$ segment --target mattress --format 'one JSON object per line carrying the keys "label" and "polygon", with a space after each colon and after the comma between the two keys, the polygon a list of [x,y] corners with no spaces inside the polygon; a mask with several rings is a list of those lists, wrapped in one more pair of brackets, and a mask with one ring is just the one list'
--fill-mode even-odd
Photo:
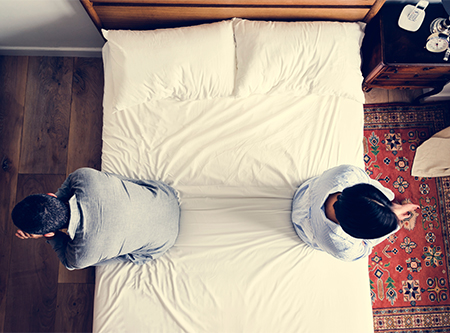
{"label": "mattress", "polygon": [[310,248],[297,237],[290,220],[292,195],[299,184],[331,167],[344,163],[362,166],[362,134],[363,112],[361,103],[338,97],[277,95],[273,96],[258,95],[243,99],[229,98],[186,102],[170,101],[153,102],[120,112],[104,109],[103,170],[131,177],[164,180],[179,191],[181,206],[180,233],[175,246],[162,257],[144,266],[123,263],[96,268],[94,331],[102,332],[373,332],[367,261],[342,262],[324,253]]}
{"label": "mattress", "polygon": [[344,262],[308,246],[299,239],[291,223],[292,198],[298,186],[306,180],[340,164],[352,164],[363,168],[363,112],[359,50],[363,33],[361,24],[329,23],[281,23],[236,20],[185,29],[142,32],[103,32],[109,41],[104,48],[105,82],[102,170],[134,178],[161,180],[178,190],[181,211],[179,236],[174,247],[161,257],[142,266],[120,263],[97,267],[94,309],[94,332],[100,332],[346,332],[373,332],[373,325],[367,259]]}

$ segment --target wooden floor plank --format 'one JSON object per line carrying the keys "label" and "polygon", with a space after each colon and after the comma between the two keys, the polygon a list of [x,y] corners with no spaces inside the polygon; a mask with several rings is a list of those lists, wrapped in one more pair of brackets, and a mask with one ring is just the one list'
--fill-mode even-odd
{"label": "wooden floor plank", "polygon": [[393,90],[389,90],[388,95],[389,93],[389,102],[392,103],[397,102],[412,103],[416,97],[420,96],[423,92],[423,90],[421,89],[395,89]]}
{"label": "wooden floor plank", "polygon": [[102,123],[103,71],[102,60],[95,58],[75,58],[74,65],[74,69],[72,99],[68,159],[68,164],[67,169],[68,173],[72,172],[81,167],[91,167],[100,170],[101,164],[102,134]]}
{"label": "wooden floor plank", "polygon": [[372,88],[369,92],[365,92],[365,104],[391,103],[412,103],[416,97],[420,96],[424,91],[421,89],[390,89],[392,90],[377,88]]}
{"label": "wooden floor plank", "polygon": [[95,283],[95,267],[90,267],[83,269],[77,270],[73,270],[69,271],[65,266],[60,263],[59,268],[58,279],[58,283],[76,283],[81,284],[79,283],[91,284]]}
{"label": "wooden floor plank", "polygon": [[0,179],[0,281],[0,332],[4,332],[4,324],[6,308],[6,295],[10,260],[12,239],[14,228],[10,216],[10,212],[15,204],[15,200],[17,185],[20,145],[22,132],[28,58],[26,57],[0,57],[0,156],[1,160]]}
{"label": "wooden floor plank", "polygon": [[389,95],[388,90],[384,89],[380,89],[374,88],[369,91],[370,92],[365,92],[365,104],[383,103],[387,103],[389,100]]}
{"label": "wooden floor plank", "polygon": [[88,332],[92,331],[92,318],[93,308],[94,284],[58,284],[58,295],[56,316],[55,331],[58,332]]}
{"label": "wooden floor plank", "polygon": [[30,57],[28,72],[23,137],[19,172],[26,174],[62,174],[66,172],[67,153],[72,83],[73,58],[47,57]]}
{"label": "wooden floor plank", "polygon": [[[5,325],[5,331],[18,332],[53,332],[55,325],[59,260],[51,247],[44,239],[32,240],[21,240],[14,237],[12,244],[12,251],[7,290]],[[65,179],[65,175],[18,175],[17,203],[29,194],[52,192],[56,191]]]}

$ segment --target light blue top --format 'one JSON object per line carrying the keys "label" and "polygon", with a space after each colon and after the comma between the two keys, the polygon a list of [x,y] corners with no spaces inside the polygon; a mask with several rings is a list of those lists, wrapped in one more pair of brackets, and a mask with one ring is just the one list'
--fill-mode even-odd
{"label": "light blue top", "polygon": [[69,269],[76,269],[118,261],[129,261],[139,265],[156,258],[160,256],[173,246],[178,235],[180,210],[176,192],[169,186],[161,182],[146,180],[136,180],[87,168],[82,168],[70,174],[55,195],[62,200],[69,202],[71,216],[67,231],[68,235],[59,231],[54,238],[48,241],[56,252],[61,262]]}
{"label": "light blue top", "polygon": [[365,171],[357,167],[349,165],[342,165],[333,168],[325,172],[320,176],[310,179],[301,185],[297,190],[293,198],[292,209],[292,221],[295,229],[299,237],[306,243],[315,249],[324,251],[339,259],[346,261],[353,261],[365,257],[371,253],[373,246],[381,242],[390,235],[387,235],[381,238],[368,240],[356,239],[344,232],[340,225],[328,219],[325,214],[324,204],[329,195],[337,192],[341,192],[346,188],[361,183],[365,183],[373,185],[384,193],[390,201],[394,200],[394,193],[390,190],[384,187],[377,181],[370,178]]}

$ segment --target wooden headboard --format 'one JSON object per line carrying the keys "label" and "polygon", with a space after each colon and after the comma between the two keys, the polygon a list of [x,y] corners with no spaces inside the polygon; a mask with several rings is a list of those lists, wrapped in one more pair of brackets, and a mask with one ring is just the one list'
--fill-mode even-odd
{"label": "wooden headboard", "polygon": [[177,27],[206,23],[237,17],[256,20],[297,21],[301,20],[358,21],[369,22],[384,4],[385,0],[80,0],[98,29],[123,29],[142,30]]}

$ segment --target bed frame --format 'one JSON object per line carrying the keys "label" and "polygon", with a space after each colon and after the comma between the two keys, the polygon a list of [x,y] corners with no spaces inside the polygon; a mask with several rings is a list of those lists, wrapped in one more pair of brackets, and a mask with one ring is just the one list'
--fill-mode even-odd
{"label": "bed frame", "polygon": [[235,17],[257,20],[265,20],[288,21],[311,20],[360,21],[368,22],[372,19],[384,4],[385,0],[214,0],[84,0],[80,0],[98,29],[120,29],[143,30],[186,26],[223,20]]}
{"label": "bed frame", "polygon": [[[104,48],[105,82],[102,163],[102,170],[136,178],[157,179],[170,183],[179,191],[182,202],[181,232],[174,249],[164,257],[142,267],[130,264],[107,265],[96,268],[96,288],[94,314],[94,331],[217,332],[249,331],[272,332],[277,330],[311,332],[327,331],[340,332],[371,332],[373,327],[367,266],[367,261],[344,263],[321,251],[316,251],[301,242],[296,235],[290,219],[291,200],[296,184],[346,161],[363,166],[362,155],[363,93],[361,89],[362,76],[357,65],[351,80],[356,98],[347,98],[340,95],[288,94],[281,99],[279,94],[251,94],[246,98],[223,97],[189,101],[166,98],[145,101],[139,105],[127,106],[119,113],[114,110],[115,87],[140,85],[142,81],[126,81],[125,64],[155,63],[148,55],[155,53],[160,55],[140,40],[131,47],[114,44],[113,34],[121,35],[124,41],[133,40],[132,35],[162,35],[170,41],[168,34],[197,30],[204,34],[209,26],[152,33],[107,32],[108,42]],[[114,30],[145,30],[159,28],[180,27],[226,20],[235,17],[253,20],[276,21],[370,21],[386,0],[80,0],[99,29]],[[267,133],[265,127],[276,133],[286,134],[291,120],[295,121],[293,141],[308,147],[314,156],[301,155],[304,147],[294,145],[297,156],[284,151],[290,159],[291,172],[275,171],[272,181],[264,172],[251,178],[253,157],[231,166],[229,180],[221,172],[221,160],[236,161],[235,156],[246,156],[247,150],[256,147],[257,155],[268,142],[282,142],[286,137]],[[192,163],[186,172],[193,176],[182,176],[187,155],[203,151],[204,143],[214,136],[212,129],[218,129],[218,142],[205,149],[205,155]],[[232,23],[227,22],[215,25],[228,25],[229,59],[236,61],[227,68],[237,71],[237,44],[233,43]],[[360,24],[335,24],[352,26],[356,32],[352,54],[359,60],[359,46],[362,30]],[[189,137],[208,120],[213,120],[205,136]],[[280,166],[267,163],[263,157],[260,164],[269,175]],[[203,46],[191,42],[202,39],[196,34],[186,44],[203,52]],[[144,56],[137,61],[120,52],[128,50]],[[252,145],[254,133],[265,139],[262,146]],[[325,141],[336,143],[337,149],[330,154]],[[305,160],[305,167],[297,174],[291,169]],[[233,126],[239,124],[247,127],[241,135]],[[310,135],[313,145],[307,140],[299,140],[299,135]],[[338,130],[349,125],[354,131],[348,133]],[[162,150],[152,149],[162,141],[175,144],[161,144]],[[343,304],[347,312],[333,311]],[[166,153],[167,158],[159,158],[162,163],[151,163]],[[326,79],[336,82],[336,75],[333,79],[327,71]],[[120,57],[113,54],[113,47],[119,49]],[[170,65],[178,70],[179,59]],[[319,295],[325,295],[334,301],[315,302],[328,299]],[[317,112],[300,112],[315,107]],[[271,320],[276,309],[283,310]],[[329,52],[323,52],[324,59],[329,59]],[[335,153],[345,148],[348,154]],[[285,34],[284,29],[274,39]],[[161,114],[161,121],[153,122]],[[168,52],[178,52],[171,47]],[[293,24],[307,26],[314,24]]]}

